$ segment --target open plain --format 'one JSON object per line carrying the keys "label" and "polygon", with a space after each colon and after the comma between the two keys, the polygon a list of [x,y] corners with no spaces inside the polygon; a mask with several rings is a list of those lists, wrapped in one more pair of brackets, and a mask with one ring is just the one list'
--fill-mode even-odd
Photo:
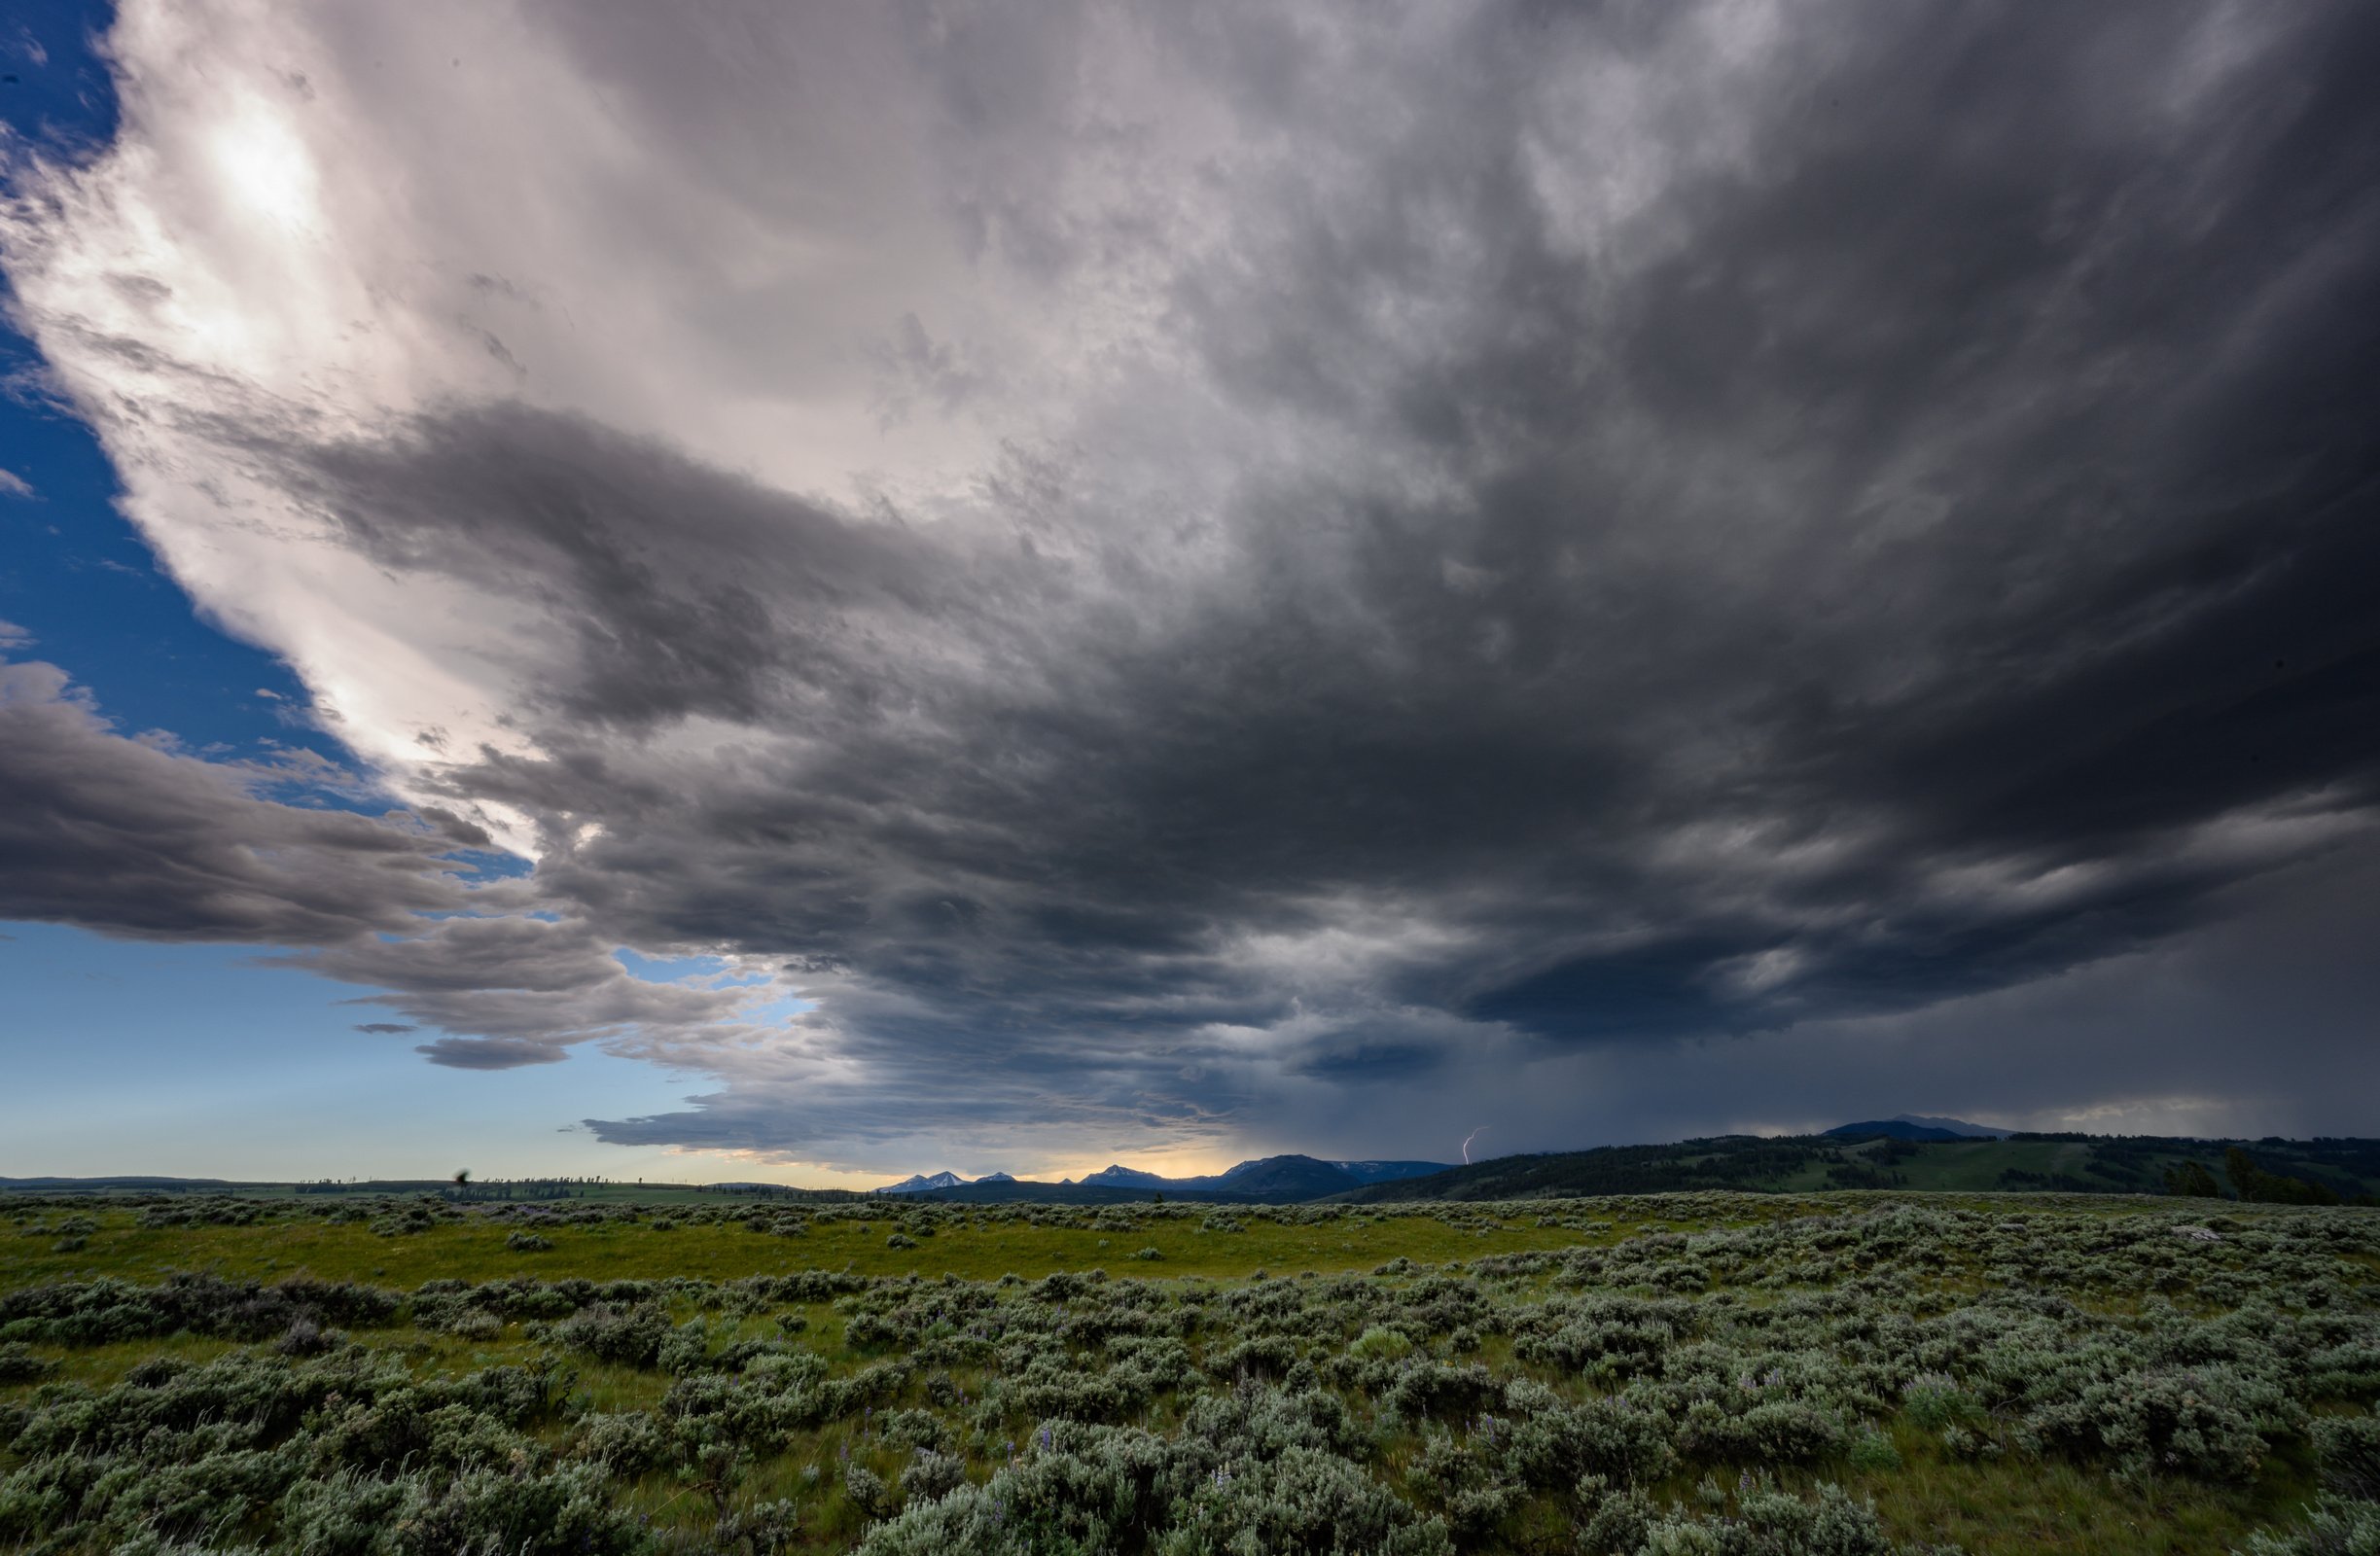
{"label": "open plain", "polygon": [[2380,1213],[2112,1196],[1838,1194],[1693,1194],[1417,1206],[960,1206],[906,1202],[500,1205],[439,1198],[53,1197],[7,1201],[0,1331],[0,1547],[21,1551],[612,1552],[2358,1552],[2380,1521]]}

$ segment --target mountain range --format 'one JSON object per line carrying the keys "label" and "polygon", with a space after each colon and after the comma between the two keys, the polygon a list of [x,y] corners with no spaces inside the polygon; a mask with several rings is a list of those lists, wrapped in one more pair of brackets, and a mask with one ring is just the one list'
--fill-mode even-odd
{"label": "mountain range", "polygon": [[1943,1142],[1970,1139],[2006,1139],[2013,1132],[2006,1129],[1970,1123],[1959,1119],[1908,1114],[1903,1114],[1887,1120],[1873,1120],[1840,1125],[1824,1132],[1823,1138],[1861,1139],[1881,1137],[1900,1140]]}
{"label": "mountain range", "polygon": [[[1307,1199],[1445,1171],[1447,1164],[1422,1161],[1326,1161],[1297,1153],[1243,1161],[1220,1174],[1186,1177],[1170,1177],[1116,1164],[1077,1181],[1068,1178],[1055,1185],[1021,1182],[1003,1172],[971,1181],[947,1171],[916,1176],[872,1191],[881,1194],[936,1193],[970,1199],[1045,1197],[1059,1190],[1076,1190],[1059,1198],[1135,1198],[1154,1193],[1172,1193],[1199,1199],[1284,1200]],[[1100,1192],[1083,1197],[1083,1189]]]}
{"label": "mountain range", "polygon": [[[1905,1114],[1799,1137],[1721,1136],[1662,1144],[1505,1156],[1445,1168],[1411,1162],[1339,1162],[1296,1155],[1263,1158],[1210,1177],[1171,1179],[1118,1164],[1074,1183],[979,1182],[909,1190],[960,1202],[1014,1201],[1089,1204],[1146,1201],[1154,1192],[1188,1202],[1466,1201],[1723,1189],[1785,1192],[1852,1188],[1960,1192],[2162,1193],[2168,1173],[2193,1161],[2224,1183],[2226,1142],[2171,1138],[2013,1133],[1957,1118]],[[2328,1186],[2349,1201],[2380,1191],[2380,1141],[2336,1139],[2298,1141],[2265,1140],[2242,1143],[2262,1169]]]}
{"label": "mountain range", "polygon": [[[1405,1160],[1327,1160],[1292,1153],[1243,1161],[1220,1174],[1174,1178],[1117,1163],[1080,1179],[1062,1179],[1055,1185],[1019,1181],[1001,1171],[971,1181],[949,1171],[914,1176],[870,1191],[877,1194],[938,1193],[966,1199],[1053,1197],[1063,1200],[1113,1200],[1164,1192],[1191,1197],[1285,1201],[1312,1199],[1454,1171],[1450,1164]],[[1927,1142],[2006,1139],[2011,1131],[1952,1118],[1903,1114],[1891,1119],[1843,1124],[1816,1138],[1834,1140],[1887,1139]]]}
{"label": "mountain range", "polygon": [[[1714,1189],[1791,1193],[1851,1188],[1907,1192],[1996,1193],[2048,1191],[2159,1195],[2193,1164],[2222,1186],[2230,1184],[2231,1147],[2242,1149],[2257,1173],[2327,1187],[2349,1203],[2380,1203],[2380,1139],[2242,1140],[2001,1132],[1959,1120],[1906,1114],[1802,1137],[1718,1136],[1669,1143],[1502,1156],[1450,1168],[1416,1162],[1329,1161],[1300,1155],[1269,1156],[1210,1177],[1170,1180],[1119,1165],[1070,1184],[1025,1183],[999,1172],[968,1183],[954,1173],[919,1175],[890,1189],[958,1203],[1030,1202],[1093,1205],[1148,1201],[1155,1193],[1187,1203],[1466,1201],[1655,1193]],[[0,1193],[86,1193],[444,1194],[453,1187],[445,1179],[297,1184],[129,1176],[0,1178]],[[624,1203],[716,1194],[827,1203],[853,1200],[851,1191],[753,1184],[680,1185],[593,1183],[575,1185],[568,1192]]]}

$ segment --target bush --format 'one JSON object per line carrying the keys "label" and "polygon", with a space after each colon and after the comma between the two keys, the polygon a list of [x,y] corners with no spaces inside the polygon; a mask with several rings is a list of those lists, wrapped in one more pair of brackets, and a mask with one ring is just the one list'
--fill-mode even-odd
{"label": "bush", "polygon": [[2325,1496],[2309,1508],[2303,1526],[2281,1535],[2259,1533],[2251,1535],[2242,1556],[2371,1556],[2380,1550],[2380,1504]]}
{"label": "bush", "polygon": [[2380,1416],[2366,1415],[2356,1417],[2326,1417],[2315,1422],[2312,1434],[2326,1483],[2341,1495],[2380,1503]]}
{"label": "bush", "polygon": [[[857,1541],[868,1552],[1127,1552],[1527,1549],[1721,1552],[1724,1556],[1864,1556],[1886,1549],[1873,1512],[1837,1492],[1784,1496],[1770,1468],[1827,1466],[1891,1476],[1896,1436],[1926,1441],[2000,1487],[2021,1487],[2043,1454],[2134,1476],[2158,1503],[2188,1481],[2248,1482],[2276,1445],[2309,1441],[2327,1500],[2261,1552],[2355,1552],[2380,1474],[2380,1425],[2341,1409],[2380,1397],[2379,1222],[2358,1214],[2253,1206],[2184,1228],[2172,1209],[2099,1200],[2087,1213],[1683,1195],[1644,1226],[1645,1204],[1428,1212],[1451,1233],[1547,1220],[1618,1242],[1436,1266],[1392,1259],[1377,1272],[1225,1283],[1076,1273],[994,1282],[813,1269],[729,1281],[436,1280],[410,1294],[320,1282],[90,1281],[0,1291],[0,1550],[196,1552],[192,1540],[374,1556],[433,1548],[717,1549],[753,1555]],[[1126,1207],[982,1207],[959,1216],[909,1206],[900,1232],[1056,1225],[1142,1242],[1161,1218],[1176,1234],[1204,1213]],[[247,1347],[131,1354],[112,1388],[56,1382],[53,1350],[182,1336]],[[450,1375],[453,1345],[405,1354],[421,1336],[515,1334],[534,1362]],[[1250,1207],[1231,1216],[1261,1232],[1332,1224],[1336,1209]],[[728,1201],[679,1212],[690,1226],[749,1225],[751,1207]],[[364,1200],[337,1210],[439,1224],[438,1207]],[[799,1528],[790,1503],[747,1499],[787,1474],[821,1528]],[[863,1235],[859,1214],[820,1207],[822,1244]],[[835,1308],[821,1344],[792,1344],[808,1307]],[[619,1217],[588,1206],[540,1214],[540,1229]],[[650,1408],[605,1406],[666,1383]],[[640,1386],[609,1366],[664,1368]],[[419,1335],[380,1332],[409,1315]]]}
{"label": "bush", "polygon": [[550,1474],[518,1473],[480,1466],[450,1477],[408,1478],[406,1499],[395,1510],[388,1545],[399,1556],[445,1556],[465,1550],[500,1550],[514,1556],[637,1556],[654,1548],[651,1534],[638,1519],[610,1507],[602,1472],[594,1466],[568,1466]]}
{"label": "bush", "polygon": [[293,1321],[289,1328],[274,1343],[274,1350],[283,1356],[298,1357],[317,1356],[337,1349],[345,1343],[345,1336],[336,1330],[326,1330],[308,1317],[301,1317]]}
{"label": "bush", "polygon": [[846,1467],[844,1474],[844,1489],[849,1502],[865,1516],[872,1519],[886,1517],[894,1508],[895,1499],[892,1491],[883,1478],[866,1465],[855,1460]]}
{"label": "bush", "polygon": [[723,1517],[713,1531],[712,1543],[721,1550],[740,1548],[753,1556],[773,1556],[792,1547],[800,1530],[799,1506],[790,1499],[758,1503]]}
{"label": "bush", "polygon": [[939,1501],[966,1483],[964,1463],[956,1456],[920,1448],[900,1474],[900,1486],[904,1497],[911,1503]]}
{"label": "bush", "polygon": [[1851,1444],[1848,1457],[1852,1468],[1868,1472],[1890,1471],[1901,1468],[1902,1458],[1892,1437],[1881,1432],[1870,1431],[1860,1434]]}
{"label": "bush", "polygon": [[1170,1556],[1211,1551],[1247,1551],[1322,1556],[1338,1551],[1364,1551],[1385,1556],[1450,1556],[1454,1548],[1443,1521],[1424,1517],[1342,1457],[1295,1446],[1273,1458],[1257,1459],[1221,1468],[1200,1484],[1182,1517],[1159,1536],[1154,1547]]}
{"label": "bush", "polygon": [[1531,1483],[1547,1487],[1568,1485],[1589,1476],[1619,1485],[1649,1484],[1667,1474],[1677,1461],[1667,1416],[1632,1405],[1624,1398],[1595,1397],[1574,1406],[1556,1402],[1523,1417],[1511,1432],[1510,1454],[1519,1473]]}
{"label": "bush", "polygon": [[2131,1370],[2083,1384],[2069,1397],[2046,1402],[2027,1416],[2024,1430],[2036,1442],[2090,1456],[2106,1456],[2131,1474],[2164,1473],[2235,1482],[2254,1480],[2268,1450],[2265,1429],[2284,1430],[2297,1412],[2284,1392],[2268,1378],[2230,1366]]}
{"label": "bush", "polygon": [[657,1304],[644,1304],[622,1311],[600,1302],[582,1309],[555,1326],[553,1336],[566,1345],[603,1361],[638,1367],[655,1366],[672,1328],[667,1316]]}
{"label": "bush", "polygon": [[1897,1548],[1885,1534],[1872,1506],[1854,1502],[1834,1485],[1822,1485],[1814,1502],[1766,1490],[1754,1490],[1740,1499],[1732,1516],[1702,1520],[1677,1514],[1646,1522],[1642,1549],[1649,1556],[1763,1556],[1789,1552],[1795,1556],[1894,1556]]}
{"label": "bush", "polygon": [[1905,1409],[1915,1425],[1930,1431],[1939,1431],[1957,1424],[1971,1422],[1981,1413],[1972,1397],[1960,1389],[1954,1380],[1938,1373],[1922,1375],[1905,1384],[1902,1391]]}
{"label": "bush", "polygon": [[656,1360],[662,1370],[680,1376],[706,1369],[712,1361],[709,1351],[709,1328],[705,1320],[696,1318],[669,1329],[659,1338]]}
{"label": "bush", "polygon": [[615,1475],[633,1478],[662,1461],[668,1443],[654,1417],[643,1412],[590,1413],[580,1420],[574,1450],[577,1457],[606,1465]]}

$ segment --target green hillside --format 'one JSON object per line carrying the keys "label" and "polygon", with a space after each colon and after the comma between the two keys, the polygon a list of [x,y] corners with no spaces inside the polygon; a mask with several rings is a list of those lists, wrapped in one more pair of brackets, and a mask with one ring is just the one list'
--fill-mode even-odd
{"label": "green hillside", "polygon": [[2237,1142],[2153,1137],[2018,1135],[2003,1140],[1914,1142],[1879,1139],[1718,1137],[1667,1144],[1505,1157],[1335,1196],[1350,1203],[1447,1200],[1483,1200],[1721,1189],[1777,1192],[1880,1187],[1957,1192],[2035,1191],[2163,1193],[2168,1170],[2196,1161],[2227,1196],[2238,1193],[2225,1168],[2227,1150],[2245,1149],[2263,1172],[2325,1186],[2347,1202],[2380,1194],[2380,1141],[2354,1139]]}

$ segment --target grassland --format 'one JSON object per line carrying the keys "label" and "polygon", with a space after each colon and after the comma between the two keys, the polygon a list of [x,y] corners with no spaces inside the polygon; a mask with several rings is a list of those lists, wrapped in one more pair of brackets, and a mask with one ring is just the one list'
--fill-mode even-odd
{"label": "grassland", "polygon": [[[497,1218],[466,1213],[405,1236],[376,1235],[364,1223],[339,1224],[273,1218],[250,1225],[141,1228],[133,1212],[74,1210],[100,1227],[68,1252],[37,1234],[10,1249],[0,1287],[104,1279],[155,1282],[180,1270],[237,1280],[267,1281],[301,1272],[326,1281],[383,1282],[409,1288],[433,1279],[485,1280],[524,1275],[539,1279],[728,1281],[813,1269],[844,1271],[866,1278],[952,1275],[974,1281],[1115,1267],[1145,1247],[1156,1248],[1166,1274],[1242,1279],[1261,1269],[1283,1274],[1359,1270],[1400,1256],[1435,1262],[1576,1245],[1576,1236],[1480,1206],[1458,1226],[1428,1218],[1335,1218],[1303,1225],[1231,1208],[1223,1214],[1247,1229],[1227,1238],[1202,1230],[1209,1208],[1163,1217],[1133,1216],[1129,1234],[1080,1214],[1077,1224],[1036,1224],[1022,1218],[978,1219],[946,1213],[926,1220],[936,1235],[907,1250],[887,1247],[891,1232],[919,1222],[916,1209],[888,1209],[880,1202],[854,1215],[806,1220],[799,1236],[754,1235],[745,1225],[750,1216],[656,1231],[649,1222],[607,1220],[569,1225],[560,1214]],[[526,1254],[507,1248],[507,1239],[524,1220],[537,1224],[552,1248]]]}
{"label": "grassland", "polygon": [[1896,1550],[2318,1553],[2380,1549],[2380,1213],[2101,1196],[1717,1193],[1406,1207],[1053,1207],[754,1202],[460,1204],[442,1199],[0,1198],[0,1550],[374,1552],[1236,1551],[1875,1553]]}

